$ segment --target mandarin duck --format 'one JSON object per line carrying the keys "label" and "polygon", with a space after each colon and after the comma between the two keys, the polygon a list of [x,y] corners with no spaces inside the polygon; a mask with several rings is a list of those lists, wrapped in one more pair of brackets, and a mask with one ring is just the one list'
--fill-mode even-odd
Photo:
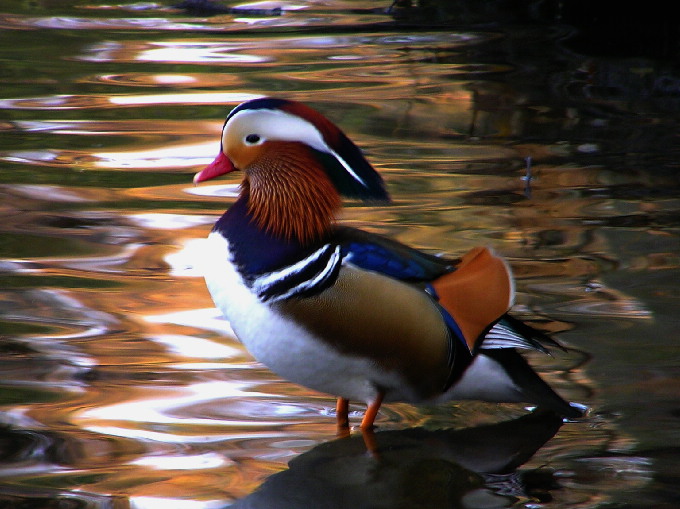
{"label": "mandarin duck", "polygon": [[207,240],[205,278],[211,297],[247,350],[259,361],[285,379],[337,397],[338,428],[348,427],[348,402],[353,399],[368,404],[360,429],[371,429],[382,402],[433,404],[450,400],[474,399],[492,402],[522,402],[546,408],[568,418],[580,418],[584,409],[559,397],[516,350],[532,349],[547,353],[546,346],[560,346],[554,339],[507,314],[513,304],[514,286],[509,264],[487,248],[475,248],[457,260],[431,255],[377,234],[336,224],[342,196],[366,201],[389,202],[384,182],[359,149],[336,125],[312,108],[298,102],[274,98],[260,98],[240,104],[230,112],[222,128],[221,149],[215,160],[193,178],[196,184],[239,169],[245,173],[237,200],[217,221]]}

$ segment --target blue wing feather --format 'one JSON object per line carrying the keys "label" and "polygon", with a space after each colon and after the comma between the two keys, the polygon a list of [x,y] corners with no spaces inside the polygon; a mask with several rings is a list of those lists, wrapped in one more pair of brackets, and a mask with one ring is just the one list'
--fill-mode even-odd
{"label": "blue wing feather", "polygon": [[364,269],[381,273],[399,280],[414,281],[427,281],[430,273],[419,263],[417,259],[407,257],[385,248],[384,246],[369,243],[353,242],[342,246],[342,251],[346,260],[354,265]]}
{"label": "blue wing feather", "polygon": [[344,258],[349,262],[363,269],[381,273],[399,280],[416,283],[428,283],[444,274],[454,270],[458,260],[452,260],[431,255],[382,236],[353,228],[342,227],[337,229],[334,239],[341,247]]}

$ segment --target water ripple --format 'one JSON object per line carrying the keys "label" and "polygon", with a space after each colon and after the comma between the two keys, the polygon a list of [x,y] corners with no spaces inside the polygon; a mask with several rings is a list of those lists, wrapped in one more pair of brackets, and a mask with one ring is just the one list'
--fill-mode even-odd
{"label": "water ripple", "polygon": [[40,97],[30,97],[0,100],[0,108],[16,110],[60,110],[102,108],[127,107],[150,105],[166,105],[179,104],[184,105],[209,104],[221,105],[231,103],[236,103],[260,97],[260,95],[244,93],[218,92],[196,92],[192,93],[134,94],[102,96],[96,95],[63,95]]}
{"label": "water ripple", "polygon": [[171,20],[166,18],[96,18],[65,16],[32,17],[7,14],[1,14],[0,19],[0,28],[7,29],[44,29],[87,30],[123,30],[138,29],[161,30],[215,30],[215,26]]}

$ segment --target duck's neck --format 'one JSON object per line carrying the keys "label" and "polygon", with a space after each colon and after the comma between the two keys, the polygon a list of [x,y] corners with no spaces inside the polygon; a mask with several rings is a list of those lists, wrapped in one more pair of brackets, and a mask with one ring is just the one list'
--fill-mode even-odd
{"label": "duck's neck", "polygon": [[257,161],[246,168],[239,198],[217,223],[215,229],[228,239],[236,263],[246,275],[261,274],[295,262],[325,241],[333,229],[336,213],[341,205],[341,197],[326,173],[310,150],[302,150],[299,143],[270,142]]}
{"label": "duck's neck", "polygon": [[296,240],[303,244],[315,242],[329,231],[334,223],[336,212],[341,208],[341,197],[321,165],[310,150],[301,150],[298,144],[277,143],[271,147],[259,158],[257,163],[245,169],[246,177],[242,185],[242,195],[247,196],[248,211],[260,228],[282,238]]}
{"label": "duck's neck", "polygon": [[233,259],[245,277],[253,276],[272,271],[281,267],[295,262],[317,247],[319,243],[324,241],[330,232],[330,227],[312,240],[301,239],[294,235],[285,235],[262,226],[252,210],[249,189],[245,187],[237,200],[223,215],[217,222],[213,230],[219,233],[228,240]]}

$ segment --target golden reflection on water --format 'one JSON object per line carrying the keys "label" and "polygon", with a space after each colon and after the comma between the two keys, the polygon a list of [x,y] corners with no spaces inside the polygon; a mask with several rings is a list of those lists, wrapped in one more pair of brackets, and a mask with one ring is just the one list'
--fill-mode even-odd
{"label": "golden reflection on water", "polygon": [[150,105],[166,105],[179,104],[184,105],[236,103],[259,97],[256,95],[244,93],[212,92],[183,93],[171,94],[167,93],[155,94],[119,95],[101,96],[91,95],[85,96],[63,95],[44,97],[9,99],[0,100],[0,107],[11,109],[49,110],[72,109],[132,107]]}
{"label": "golden reflection on water", "polygon": [[[354,30],[386,19],[372,11],[362,16],[347,10],[363,1],[324,7],[324,13],[286,8],[281,16],[239,18],[230,15],[201,19],[152,11],[108,19],[98,7],[63,16],[0,15],[0,26],[17,33],[36,30],[66,46],[53,59],[61,74],[47,83],[16,69],[14,79],[29,84],[0,94],[0,109],[12,117],[0,129],[13,139],[1,146],[0,309],[3,349],[0,417],[10,450],[0,468],[0,482],[26,497],[47,488],[47,497],[91,497],[92,505],[166,509],[220,507],[239,498],[293,490],[307,464],[329,466],[336,480],[350,483],[371,470],[367,457],[354,457],[358,437],[333,443],[333,399],[282,381],[250,358],[214,307],[199,273],[202,242],[214,221],[238,194],[238,176],[213,185],[191,187],[191,173],[217,155],[222,119],[234,104],[261,95],[277,94],[314,104],[343,127],[386,177],[395,204],[386,208],[349,204],[342,217],[349,224],[386,234],[433,252],[456,255],[479,243],[492,245],[510,259],[518,280],[517,313],[565,336],[576,349],[567,355],[532,356],[531,361],[565,397],[597,406],[585,423],[567,423],[521,470],[552,468],[562,489],[546,488],[557,507],[606,503],[624,489],[641,489],[651,481],[649,460],[641,455],[624,455],[637,441],[617,426],[596,391],[619,380],[589,366],[628,355],[617,343],[624,331],[635,339],[650,335],[664,316],[655,298],[679,298],[674,288],[656,284],[653,298],[629,282],[678,272],[677,198],[662,193],[677,186],[675,173],[652,174],[646,169],[624,171],[600,156],[616,141],[575,134],[579,122],[605,126],[610,120],[566,110],[512,77],[513,59],[481,49],[503,38],[496,33]],[[430,409],[391,404],[381,412],[379,440],[394,431],[398,445],[411,444],[408,428],[467,428],[523,416],[522,408],[471,403]],[[526,492],[499,499],[499,479],[484,478],[460,456],[443,458],[462,490],[502,507],[537,502]],[[340,22],[350,27],[345,33],[238,32],[273,27],[325,26]],[[531,199],[525,193],[527,156],[532,157]],[[658,350],[673,352],[667,334],[658,338]],[[385,476],[413,474],[383,465]],[[46,52],[24,40],[27,51]],[[625,378],[631,395],[639,386]],[[354,421],[364,409],[352,406]]]}
{"label": "golden reflection on water", "polygon": [[103,75],[92,76],[88,81],[124,86],[138,87],[169,88],[175,89],[180,88],[215,87],[219,86],[224,87],[230,84],[234,85],[241,82],[239,78],[231,74],[221,73],[212,73],[208,75],[196,73],[171,74],[167,73],[151,74],[139,73],[130,73]]}

